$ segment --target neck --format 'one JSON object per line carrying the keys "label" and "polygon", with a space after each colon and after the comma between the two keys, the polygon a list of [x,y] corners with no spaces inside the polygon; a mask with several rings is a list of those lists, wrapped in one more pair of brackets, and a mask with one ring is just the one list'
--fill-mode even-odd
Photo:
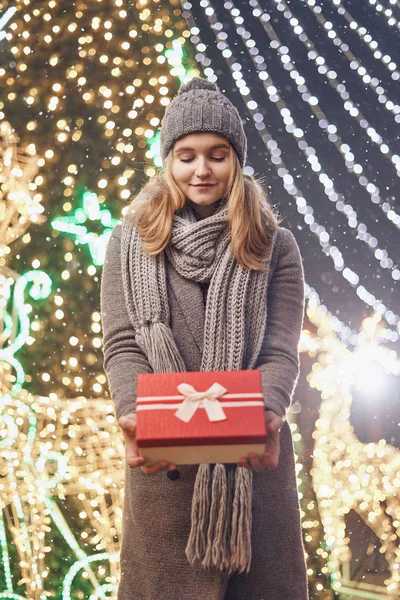
{"label": "neck", "polygon": [[199,205],[195,203],[188,198],[187,201],[193,209],[195,213],[197,220],[200,220],[208,217],[215,213],[218,207],[221,203],[224,197],[219,199],[208,205]]}

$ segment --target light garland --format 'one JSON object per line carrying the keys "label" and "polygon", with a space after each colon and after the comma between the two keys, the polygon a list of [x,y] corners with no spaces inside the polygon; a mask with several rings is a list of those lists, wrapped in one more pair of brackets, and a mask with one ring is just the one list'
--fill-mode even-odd
{"label": "light garland", "polygon": [[[8,22],[10,20],[17,10],[15,6],[8,8],[5,13],[1,16],[0,21],[0,41],[1,41],[5,38],[6,34],[5,30],[4,29]],[[0,7],[1,9],[1,4]]]}
{"label": "light garland", "polygon": [[[343,102],[343,107],[367,135],[371,141],[379,147],[383,157],[390,160],[396,170],[396,174],[400,177],[400,156],[392,153],[391,149],[380,133],[369,123],[359,106],[356,107],[344,82],[340,81],[334,68],[328,65],[326,58],[321,55],[312,41],[307,35],[297,19],[290,10],[285,0],[277,0],[277,4],[292,30],[297,35],[299,40],[308,50],[308,58],[313,61],[320,74],[324,76],[327,81]],[[387,200],[382,199],[377,188],[370,187],[366,178],[362,175],[358,179],[360,183],[371,195],[371,201],[382,209],[388,219],[400,228],[400,215],[394,209]],[[338,150],[342,153],[346,166],[350,171],[356,167],[356,171],[360,171],[360,165],[355,166],[354,155],[347,144],[342,147],[333,140]],[[257,15],[264,27],[268,27],[269,15],[263,12],[257,0],[251,0],[251,5],[256,7],[261,14]],[[312,109],[316,98],[307,92],[301,97],[304,101],[309,103]]]}
{"label": "light garland", "polygon": [[[335,269],[340,272],[343,278],[355,288],[358,296],[366,305],[372,306],[375,311],[382,315],[390,326],[397,326],[397,331],[392,331],[392,339],[397,342],[400,329],[400,317],[388,308],[362,285],[358,285],[360,281],[360,276],[347,266],[339,249],[329,243],[330,236],[325,227],[317,223],[313,215],[313,209],[307,202],[304,196],[294,183],[295,179],[285,165],[277,141],[272,138],[265,124],[262,113],[257,109],[258,105],[252,98],[250,90],[241,72],[242,66],[232,57],[232,51],[226,41],[227,35],[223,30],[223,24],[217,21],[213,8],[208,0],[202,0],[201,6],[217,40],[217,47],[230,67],[233,79],[241,94],[246,97],[246,106],[255,123],[255,127],[271,156],[271,161],[276,167],[278,176],[282,179],[284,187],[289,194],[296,197],[297,210],[302,216],[313,234],[317,236],[324,253],[334,262]],[[209,65],[211,61],[204,55],[205,46],[198,37],[200,32],[196,25],[190,10],[191,6],[190,2],[185,2],[183,6],[185,10],[184,15],[191,25],[191,41],[198,49],[196,59]],[[266,90],[272,102],[278,102],[277,89],[272,85],[270,90]],[[211,79],[215,79],[215,75],[211,67],[207,66],[204,70],[206,75]],[[262,82],[269,78],[262,70],[259,76]],[[232,9],[232,2],[226,2],[224,6]]]}
{"label": "light garland", "polygon": [[[313,583],[313,591],[317,593],[317,598],[323,598],[327,600],[333,600],[333,596],[327,586],[327,582],[330,589],[330,571],[327,565],[327,560],[329,556],[328,552],[323,548],[320,540],[323,536],[323,529],[317,514],[317,503],[314,499],[309,497],[312,491],[312,480],[308,473],[306,473],[301,460],[305,453],[304,441],[297,422],[297,415],[301,410],[301,405],[295,401],[290,408],[288,414],[288,420],[291,429],[295,452],[295,464],[297,479],[297,486],[300,505],[300,515],[305,543],[307,544],[306,548],[313,546],[312,550],[314,555],[313,558],[306,549],[305,556],[307,567],[307,576]],[[317,560],[317,564],[312,564],[312,558]],[[312,593],[311,598],[316,596]]]}
{"label": "light garland", "polygon": [[[392,10],[386,7],[376,0],[368,0],[369,4],[373,6],[378,13],[382,13],[387,19],[387,21],[390,26],[394,26],[399,29],[400,25],[398,20],[394,18]],[[390,4],[399,6],[397,0],[390,0]]]}
{"label": "light garland", "polygon": [[[389,54],[385,54],[379,49],[379,45],[377,41],[373,39],[371,35],[365,27],[359,25],[357,21],[352,16],[349,11],[345,8],[340,0],[332,0],[333,5],[336,7],[338,14],[344,17],[351,29],[356,31],[359,36],[373,52],[374,57],[382,62],[383,66],[388,69],[393,80],[398,81],[400,77],[400,74],[397,68],[397,65]],[[388,24],[397,28],[400,28],[399,21],[392,16],[394,14],[389,10],[390,14],[390,19],[388,19]],[[387,12],[384,11],[385,16],[389,16],[385,14]]]}
{"label": "light garland", "polygon": [[[366,243],[381,267],[391,270],[391,275],[394,280],[400,280],[400,270],[394,267],[394,262],[388,255],[386,249],[379,248],[377,239],[369,233],[365,224],[358,221],[357,213],[349,202],[345,203],[335,189],[334,184],[323,169],[315,148],[309,145],[302,129],[295,123],[290,110],[279,93],[276,91],[274,100],[282,116],[288,132],[294,137],[314,172],[320,173],[319,178],[320,182],[324,184],[324,193],[334,206],[337,211],[345,216],[351,231],[357,233],[356,239]],[[378,202],[382,202],[377,186],[368,180],[362,173],[364,168],[359,164],[354,163],[354,155],[351,148],[348,144],[343,144],[336,125],[332,124],[320,106],[317,98],[311,94],[307,87],[305,78],[297,71],[290,57],[287,47],[283,45],[275,31],[265,17],[265,13],[260,17],[265,30],[272,41],[270,46],[279,53],[284,68],[290,72],[296,82],[298,91],[303,101],[307,101],[321,128],[327,134],[328,142],[333,143],[340,153],[346,147],[345,165],[349,173],[353,173],[361,184],[370,195],[373,203],[377,197]],[[275,83],[266,70],[266,58],[260,54],[255,41],[248,30],[241,25],[237,31],[244,41],[246,46],[251,48],[251,56],[257,70],[262,71],[264,76],[263,83],[266,93],[271,87],[277,90]],[[244,20],[240,16],[240,12],[235,6],[234,2],[226,2],[225,7],[229,9],[235,22]],[[261,8],[257,0],[253,0],[251,3],[261,15]],[[400,215],[396,215],[397,220],[400,228]]]}
{"label": "light garland", "polygon": [[[307,5],[323,28],[323,31],[327,32],[327,36],[330,41],[340,48],[350,64],[350,68],[371,88],[378,97],[378,101],[382,104],[382,107],[393,114],[396,123],[400,123],[400,106],[389,98],[386,91],[376,77],[372,77],[362,62],[358,59],[354,55],[347,44],[339,37],[332,27],[332,23],[323,16],[321,7],[316,4],[316,0],[306,0]],[[398,74],[392,73],[392,79],[398,78]]]}

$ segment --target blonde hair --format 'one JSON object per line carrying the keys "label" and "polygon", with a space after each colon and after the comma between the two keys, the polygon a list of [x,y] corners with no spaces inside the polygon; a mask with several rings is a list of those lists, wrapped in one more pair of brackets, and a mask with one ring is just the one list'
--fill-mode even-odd
{"label": "blonde hair", "polygon": [[[267,271],[266,262],[270,255],[273,235],[282,220],[276,210],[270,203],[261,177],[257,179],[242,172],[238,158],[231,145],[229,158],[232,166],[226,192],[228,210],[227,220],[231,235],[231,253],[244,268]],[[125,218],[133,223],[142,240],[144,251],[150,255],[157,255],[163,251],[170,239],[174,214],[185,206],[186,198],[174,180],[172,173],[172,149],[165,160],[165,167],[149,179],[128,207]]]}

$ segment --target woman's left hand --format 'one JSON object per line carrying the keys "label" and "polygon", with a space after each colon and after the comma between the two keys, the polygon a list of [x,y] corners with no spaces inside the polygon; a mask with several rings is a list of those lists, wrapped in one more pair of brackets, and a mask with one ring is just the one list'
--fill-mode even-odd
{"label": "woman's left hand", "polygon": [[280,431],[285,421],[274,412],[271,410],[266,410],[265,414],[267,429],[267,439],[264,453],[261,455],[255,453],[251,453],[246,457],[241,458],[237,466],[245,468],[252,471],[261,472],[266,468],[269,470],[273,470],[277,468],[279,462],[280,450]]}

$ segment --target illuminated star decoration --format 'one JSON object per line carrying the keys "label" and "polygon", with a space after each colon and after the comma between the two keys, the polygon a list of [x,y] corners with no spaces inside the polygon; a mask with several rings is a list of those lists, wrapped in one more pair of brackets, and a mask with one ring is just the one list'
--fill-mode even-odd
{"label": "illuminated star decoration", "polygon": [[[88,245],[93,260],[93,264],[100,267],[104,264],[106,248],[113,228],[119,223],[119,220],[112,217],[111,212],[107,209],[101,209],[97,195],[93,192],[85,191],[82,196],[82,208],[77,208],[73,216],[59,217],[54,219],[51,223],[52,227],[57,231],[75,236],[75,245]],[[98,234],[92,231],[89,231],[86,225],[88,221],[99,221],[104,229],[102,233]]]}

